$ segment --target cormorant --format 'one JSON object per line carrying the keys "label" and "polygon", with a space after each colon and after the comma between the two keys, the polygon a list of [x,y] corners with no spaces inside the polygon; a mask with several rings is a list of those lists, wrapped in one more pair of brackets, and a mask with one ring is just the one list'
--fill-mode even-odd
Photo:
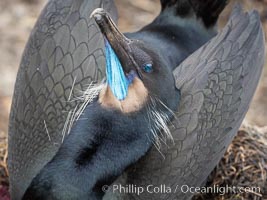
{"label": "cormorant", "polygon": [[[156,193],[145,191],[141,194],[134,193],[120,194],[116,191],[108,191],[104,198],[109,199],[190,199],[193,194],[185,193],[178,189],[174,192],[175,186],[200,186],[218,162],[238,129],[247,110],[259,79],[264,59],[264,40],[259,18],[257,12],[243,13],[240,8],[236,8],[229,22],[220,34],[216,35],[216,23],[220,13],[226,5],[226,1],[161,0],[162,11],[154,21],[137,32],[123,35],[112,20],[111,15],[116,22],[116,11],[112,1],[76,1],[50,0],[37,22],[24,53],[16,84],[10,120],[9,141],[9,165],[12,199],[55,199],[101,199],[104,195],[103,186],[114,184],[146,186],[163,184],[173,189],[170,193]],[[90,87],[85,97],[85,103],[70,100],[71,95],[75,95],[74,87],[82,89],[92,81],[98,82],[97,87]],[[64,122],[71,118],[76,119],[73,126],[69,125],[69,134],[61,136],[61,131],[67,128]],[[62,115],[62,109],[73,111],[74,115]],[[166,138],[173,139],[173,144],[164,145]],[[117,179],[124,171],[127,177]],[[102,82],[106,70],[106,85]],[[167,123],[171,120],[171,125],[168,129]],[[101,6],[105,9],[94,9]]]}

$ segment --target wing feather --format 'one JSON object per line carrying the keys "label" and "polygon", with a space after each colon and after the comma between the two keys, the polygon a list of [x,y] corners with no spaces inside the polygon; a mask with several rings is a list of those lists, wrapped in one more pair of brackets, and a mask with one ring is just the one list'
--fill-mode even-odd
{"label": "wing feather", "polygon": [[92,82],[98,82],[102,80],[105,75],[105,60],[103,40],[98,28],[94,21],[90,19],[90,15],[93,10],[98,7],[103,7],[111,13],[115,21],[117,20],[117,12],[112,0],[94,0],[90,1],[82,0],[50,0],[44,9],[35,26],[32,32],[24,52],[17,78],[10,117],[9,132],[9,160],[8,158],[11,189],[11,194],[13,199],[20,199],[28,185],[36,174],[55,154],[61,142],[63,136],[62,131],[68,116],[68,112],[81,102],[75,101],[75,97],[80,96],[80,91],[84,90]]}
{"label": "wing feather", "polygon": [[[160,194],[162,199],[190,199],[193,194],[189,193],[184,193],[180,190],[183,185],[194,186],[200,186],[205,180],[221,158],[238,130],[246,113],[258,83],[263,66],[265,54],[264,49],[264,38],[259,16],[256,11],[245,13],[237,6],[229,22],[222,32],[215,37],[185,60],[182,64],[175,69],[173,73],[176,81],[176,86],[181,92],[181,99],[176,118],[173,122],[172,132],[175,142],[173,146],[161,150],[166,156],[164,160],[156,150],[152,149],[128,174],[128,181],[133,184],[146,186],[151,184],[158,185],[164,184],[172,189],[171,193]],[[139,195],[131,194],[134,199],[157,199],[159,194],[145,192]]]}

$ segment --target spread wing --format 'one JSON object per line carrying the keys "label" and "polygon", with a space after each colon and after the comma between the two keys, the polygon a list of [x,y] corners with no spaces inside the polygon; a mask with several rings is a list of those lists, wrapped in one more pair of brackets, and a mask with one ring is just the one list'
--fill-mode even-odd
{"label": "spread wing", "polygon": [[248,13],[243,13],[240,8],[236,8],[229,22],[222,32],[189,57],[179,66],[175,69],[174,74],[176,81],[176,87],[180,89],[181,93],[181,102],[178,109],[177,116],[173,123],[172,132],[176,144],[161,151],[167,156],[164,160],[156,149],[152,149],[146,157],[140,161],[128,175],[129,182],[136,185],[142,183],[145,187],[151,184],[159,186],[162,184],[171,187],[172,192],[150,193],[145,192],[138,196],[133,193],[134,199],[156,199],[160,197],[163,199],[189,199],[193,194],[189,193],[184,193],[180,190],[183,185],[194,186],[200,186],[205,180],[221,158],[235,135],[247,111],[260,77],[264,62],[264,41],[263,32],[258,13],[255,11]]}
{"label": "spread wing", "polygon": [[17,77],[10,118],[9,133],[8,157],[11,189],[11,194],[13,199],[20,199],[25,190],[35,175],[53,156],[56,152],[64,136],[64,127],[65,121],[69,119],[69,111],[73,109],[80,102],[75,98],[80,95],[92,81],[98,82],[102,80],[105,75],[105,60],[102,37],[94,21],[90,19],[90,14],[95,8],[104,7],[117,20],[117,12],[112,0],[50,0],[44,9],[33,30],[25,49]]}

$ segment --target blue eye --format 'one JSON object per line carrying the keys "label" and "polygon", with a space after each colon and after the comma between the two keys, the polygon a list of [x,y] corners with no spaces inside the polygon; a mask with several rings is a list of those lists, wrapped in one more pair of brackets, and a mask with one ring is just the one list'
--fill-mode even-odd
{"label": "blue eye", "polygon": [[151,63],[147,63],[149,64],[145,64],[143,67],[143,70],[147,73],[151,73],[153,71],[153,67]]}

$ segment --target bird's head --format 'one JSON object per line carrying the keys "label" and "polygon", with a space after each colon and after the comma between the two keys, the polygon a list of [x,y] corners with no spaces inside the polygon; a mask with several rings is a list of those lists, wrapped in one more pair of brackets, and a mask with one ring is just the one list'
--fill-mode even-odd
{"label": "bird's head", "polygon": [[106,56],[106,64],[107,86],[100,94],[99,101],[103,106],[117,108],[126,113],[129,113],[137,111],[144,107],[145,104],[148,103],[150,98],[156,98],[169,107],[173,107],[178,102],[177,91],[175,87],[174,80],[171,68],[163,57],[156,48],[154,48],[144,41],[132,38],[128,38],[123,34],[119,30],[106,11],[102,9],[96,9],[91,15],[95,20],[105,38]]}

